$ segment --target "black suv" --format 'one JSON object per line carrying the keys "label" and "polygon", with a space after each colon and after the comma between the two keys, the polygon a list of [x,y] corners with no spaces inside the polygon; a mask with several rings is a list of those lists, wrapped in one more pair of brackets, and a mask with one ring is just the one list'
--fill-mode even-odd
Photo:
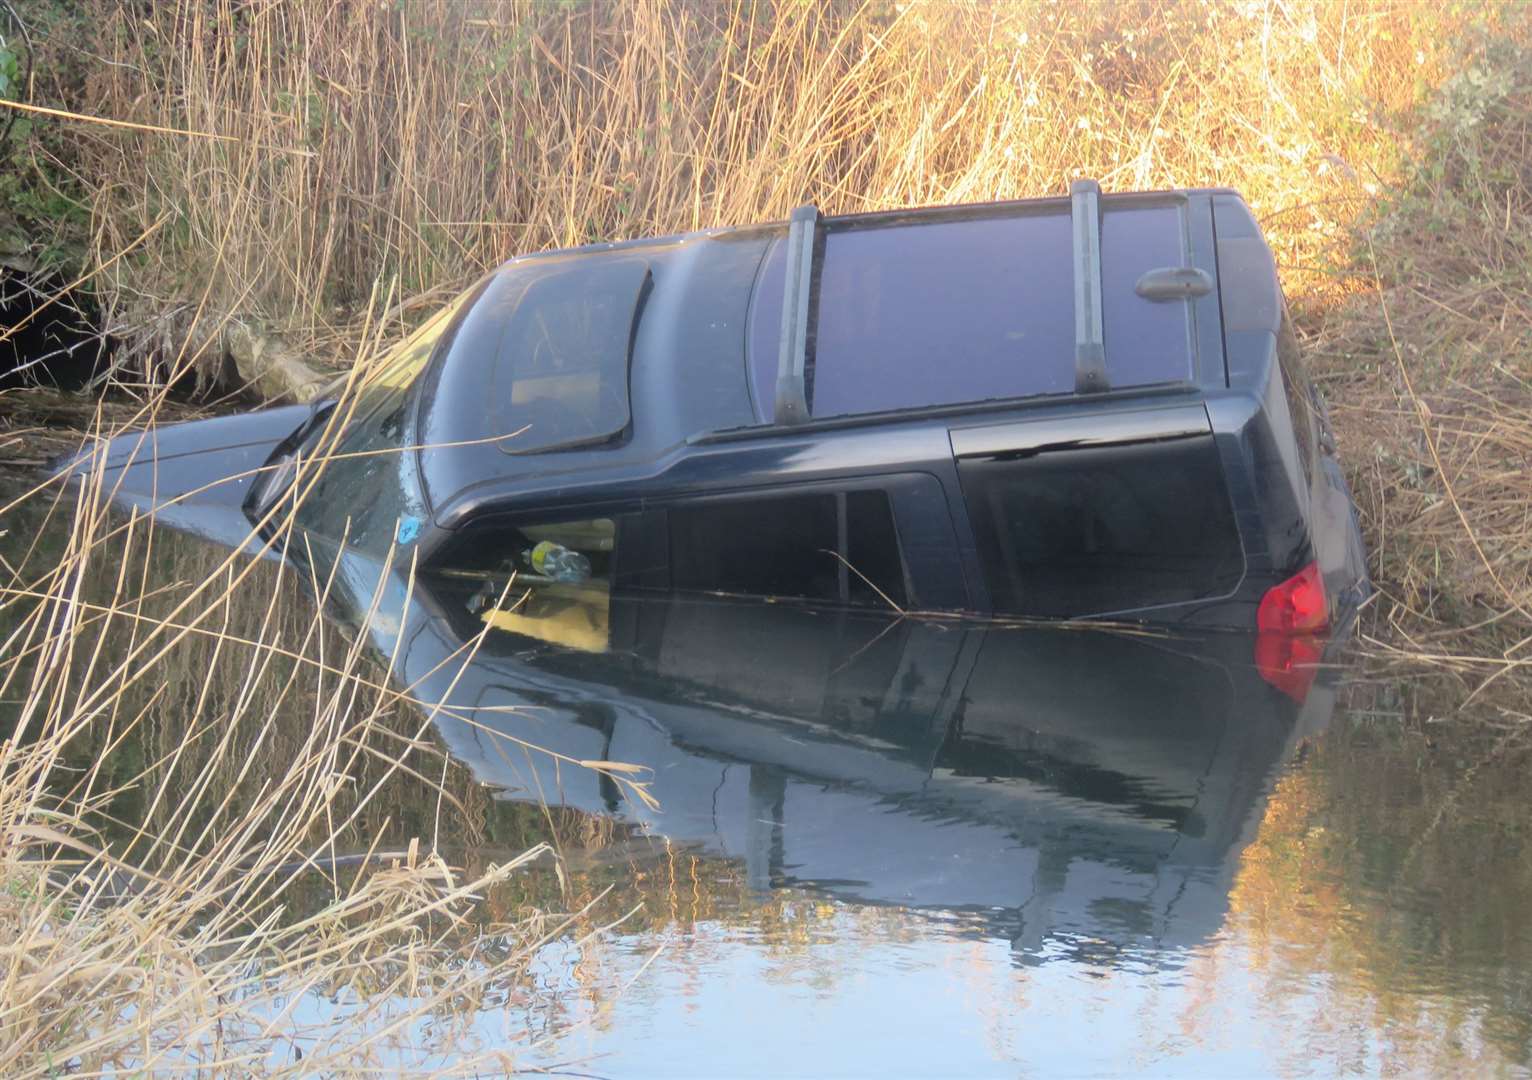
{"label": "black suv", "polygon": [[1216,189],[1109,195],[1083,180],[1066,197],[829,217],[803,206],[785,223],[594,246],[517,258],[498,268],[404,343],[353,398],[197,422],[114,440],[107,450],[117,497],[233,543],[290,499],[306,457],[332,456],[297,512],[306,531],[376,555],[412,545],[424,570],[486,580],[467,602],[494,608],[495,583],[515,576],[532,593],[507,619],[578,608],[598,635],[613,592],[716,593],[825,604],[1048,617],[1096,617],[1302,633],[1328,627],[1352,612],[1368,587],[1362,545],[1321,402],[1302,369],[1270,251],[1239,195]]}

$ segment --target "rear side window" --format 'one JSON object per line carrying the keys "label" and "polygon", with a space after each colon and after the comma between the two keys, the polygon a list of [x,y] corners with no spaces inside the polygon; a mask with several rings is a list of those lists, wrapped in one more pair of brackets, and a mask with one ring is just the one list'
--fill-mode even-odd
{"label": "rear side window", "polygon": [[1212,436],[1197,436],[1163,441],[1081,449],[1053,450],[1024,456],[999,454],[961,459],[959,469],[984,572],[996,611],[1023,615],[1065,617],[1107,613],[1221,596],[1231,591],[1243,576],[1243,553]]}
{"label": "rear side window", "polygon": [[777,496],[703,503],[669,510],[671,586],[676,590],[779,597],[868,606],[887,606],[881,594],[900,607],[908,601],[903,563],[887,494],[881,491],[857,491],[846,493]]}

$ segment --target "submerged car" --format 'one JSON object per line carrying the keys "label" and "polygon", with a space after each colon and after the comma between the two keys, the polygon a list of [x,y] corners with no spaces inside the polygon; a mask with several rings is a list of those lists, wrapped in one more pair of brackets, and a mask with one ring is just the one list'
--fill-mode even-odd
{"label": "submerged car", "polygon": [[[1092,617],[1302,634],[1344,621],[1368,588],[1362,544],[1322,403],[1303,371],[1269,248],[1239,195],[1216,189],[1106,195],[1084,180],[1067,197],[837,216],[801,207],[788,222],[549,252],[508,261],[408,339],[354,397],[169,427],[109,444],[107,484],[117,499],[235,544],[291,502],[306,533],[380,556],[406,547],[421,570],[483,578],[486,609],[511,571],[532,593],[515,618],[577,606],[601,621],[614,593],[654,591],[771,598],[803,604],[1036,617]],[[330,458],[314,483],[293,482],[316,453]]]}

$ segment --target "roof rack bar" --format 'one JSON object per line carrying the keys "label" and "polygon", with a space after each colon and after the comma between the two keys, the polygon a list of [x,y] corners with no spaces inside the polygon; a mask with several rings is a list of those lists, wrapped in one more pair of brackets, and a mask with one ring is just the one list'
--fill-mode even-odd
{"label": "roof rack bar", "polygon": [[1070,189],[1073,246],[1075,333],[1075,391],[1081,394],[1105,392],[1111,388],[1105,368],[1104,348],[1100,235],[1101,229],[1100,186],[1094,179],[1081,179],[1073,182]]}
{"label": "roof rack bar", "polygon": [[777,425],[794,425],[809,420],[806,374],[812,348],[814,317],[817,298],[814,294],[814,272],[821,218],[818,208],[811,204],[795,209],[789,219],[778,374],[773,418]]}

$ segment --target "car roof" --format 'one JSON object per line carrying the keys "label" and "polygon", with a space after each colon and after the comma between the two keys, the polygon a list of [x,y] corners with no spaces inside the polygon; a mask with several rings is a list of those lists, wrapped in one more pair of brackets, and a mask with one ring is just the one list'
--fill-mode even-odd
{"label": "car roof", "polygon": [[[1277,329],[1281,303],[1273,261],[1253,218],[1236,193],[1207,189],[1105,195],[1084,181],[1066,197],[835,216],[801,207],[788,222],[578,248],[515,259],[496,271],[433,362],[419,400],[419,460],[424,489],[440,525],[459,515],[439,512],[487,485],[512,493],[519,483],[561,475],[619,472],[713,438],[762,438],[803,426],[898,422],[924,413],[1036,402],[1066,403],[1171,389],[1214,389],[1255,377]],[[615,280],[627,313],[604,310],[605,376],[566,384],[602,387],[601,422],[585,441],[546,431],[552,408],[508,412],[504,403],[520,392],[507,367],[526,362],[528,348],[508,349],[509,327],[529,321],[489,297],[505,296],[510,279],[562,278],[549,295],[578,297],[581,275]],[[579,367],[581,348],[569,348],[556,364]]]}

